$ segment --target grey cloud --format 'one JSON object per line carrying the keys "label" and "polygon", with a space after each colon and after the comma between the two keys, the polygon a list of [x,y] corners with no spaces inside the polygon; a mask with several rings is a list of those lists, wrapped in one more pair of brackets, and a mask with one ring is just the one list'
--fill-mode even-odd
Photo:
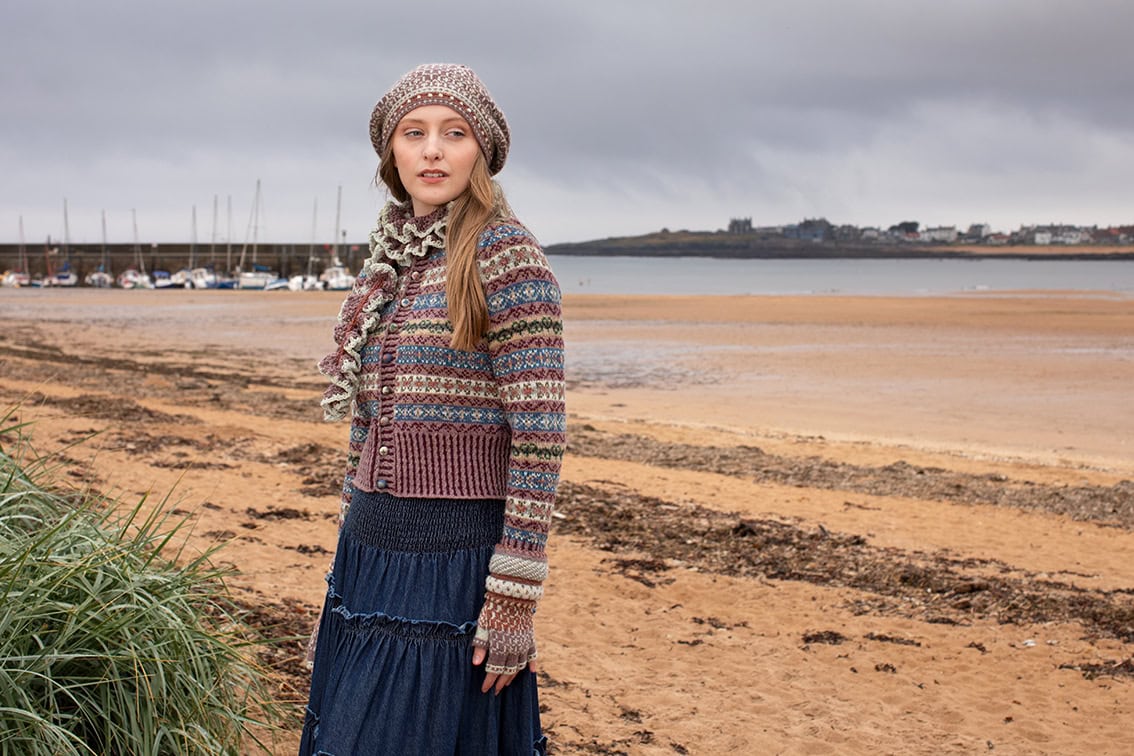
{"label": "grey cloud", "polygon": [[[16,214],[45,228],[57,223],[62,195],[71,194],[76,207],[151,205],[147,217],[168,218],[167,238],[183,237],[189,204],[209,204],[213,193],[244,192],[259,176],[272,181],[274,233],[284,238],[307,238],[313,194],[328,208],[334,186],[343,183],[351,229],[368,224],[382,192],[368,187],[374,160],[365,135],[370,106],[401,72],[424,60],[459,60],[476,68],[504,107],[514,131],[514,149],[504,183],[543,195],[516,201],[559,240],[726,221],[729,214],[831,215],[848,222],[894,222],[894,213],[939,214],[957,223],[983,218],[1022,223],[1027,208],[1067,205],[1067,218],[1119,223],[1115,177],[1134,169],[1134,86],[1130,81],[1134,5],[1116,0],[1061,1],[1011,0],[930,3],[905,0],[815,0],[811,2],[534,2],[398,4],[250,0],[236,3],[48,2],[14,0],[0,11],[0,153],[10,180],[0,190],[0,237],[14,234]],[[588,207],[587,217],[565,222],[562,208]],[[1058,183],[1088,188],[1061,196]]]}

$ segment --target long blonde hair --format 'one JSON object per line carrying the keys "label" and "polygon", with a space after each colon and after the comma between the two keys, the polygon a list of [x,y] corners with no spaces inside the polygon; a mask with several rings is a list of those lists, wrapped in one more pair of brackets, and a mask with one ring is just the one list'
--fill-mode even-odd
{"label": "long blonde hair", "polygon": [[[500,187],[490,176],[483,153],[478,151],[467,188],[455,199],[448,219],[446,235],[446,294],[449,318],[453,328],[451,348],[472,352],[487,330],[489,323],[487,302],[477,263],[477,247],[480,236],[489,222],[511,216],[511,211]],[[411,199],[401,180],[392,158],[393,140],[389,141],[380,161],[377,175],[387,187],[394,198],[402,203]]]}

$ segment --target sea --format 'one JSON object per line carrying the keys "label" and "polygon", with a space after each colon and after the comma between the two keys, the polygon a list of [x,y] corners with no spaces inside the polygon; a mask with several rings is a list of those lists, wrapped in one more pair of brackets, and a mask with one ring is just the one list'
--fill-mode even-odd
{"label": "sea", "polygon": [[750,295],[796,295],[927,296],[990,292],[1090,290],[1115,293],[1120,296],[1134,296],[1134,260],[919,259],[752,259],[605,257],[552,255],[549,259],[564,293],[631,294]]}

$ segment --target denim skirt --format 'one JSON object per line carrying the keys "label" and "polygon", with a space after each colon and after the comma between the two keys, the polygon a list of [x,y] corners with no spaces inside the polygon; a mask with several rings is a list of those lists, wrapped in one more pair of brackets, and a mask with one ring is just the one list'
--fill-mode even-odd
{"label": "denim skirt", "polygon": [[300,756],[362,756],[384,754],[532,756],[545,753],[546,742],[541,733],[535,675],[525,668],[499,695],[480,692],[486,672],[471,663],[476,621],[483,601],[489,560],[503,530],[503,501],[401,498],[356,490],[340,534],[316,645],[310,693],[300,747]]}

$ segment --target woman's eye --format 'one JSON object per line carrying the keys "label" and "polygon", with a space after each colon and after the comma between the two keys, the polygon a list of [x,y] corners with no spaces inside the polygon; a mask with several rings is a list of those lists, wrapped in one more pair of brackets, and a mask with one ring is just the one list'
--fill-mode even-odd
{"label": "woman's eye", "polygon": [[414,137],[421,136],[423,132],[418,129],[409,129],[404,132],[405,137]]}
{"label": "woman's eye", "polygon": [[455,137],[463,137],[466,135],[464,130],[460,129],[453,129],[448,132],[448,136]]}

